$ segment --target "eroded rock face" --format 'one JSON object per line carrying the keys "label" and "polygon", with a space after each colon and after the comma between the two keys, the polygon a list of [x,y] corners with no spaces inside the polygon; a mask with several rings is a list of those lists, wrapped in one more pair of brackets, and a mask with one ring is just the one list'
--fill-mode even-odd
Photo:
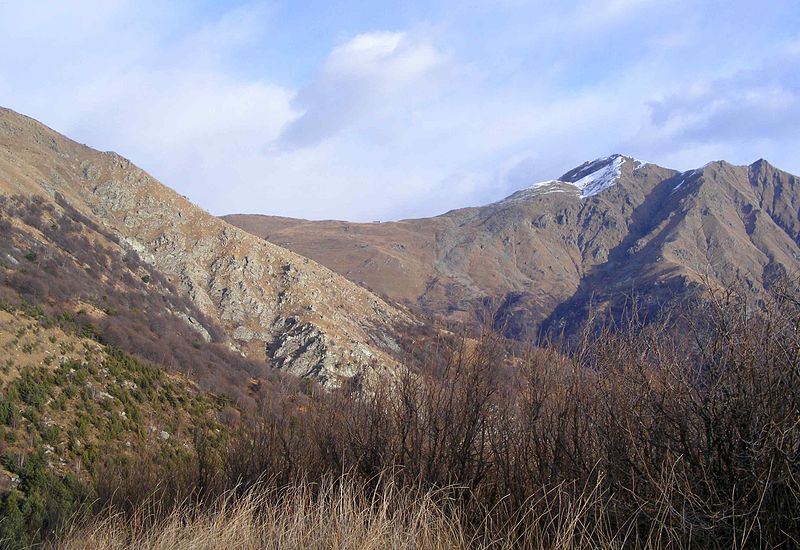
{"label": "eroded rock face", "polygon": [[[373,294],[312,261],[253,236],[214,217],[166,187],[116,153],[101,153],[75,143],[32,120],[6,110],[0,110],[0,138],[5,146],[0,153],[0,169],[12,175],[3,192],[53,196],[58,192],[70,205],[120,236],[120,245],[134,251],[178,285],[205,315],[223,327],[230,346],[248,357],[272,362],[275,366],[303,376],[312,376],[332,387],[359,370],[397,366],[394,336],[407,324],[415,322],[408,312],[391,306]],[[184,319],[194,330],[209,332],[194,319]]]}
{"label": "eroded rock face", "polygon": [[282,319],[274,328],[276,336],[273,341],[267,344],[265,350],[278,368],[283,368],[292,373],[302,377],[314,377],[325,383],[338,376],[349,377],[356,374],[352,364],[337,364],[336,358],[327,352],[328,344],[326,335],[313,325],[291,317],[286,319]]}

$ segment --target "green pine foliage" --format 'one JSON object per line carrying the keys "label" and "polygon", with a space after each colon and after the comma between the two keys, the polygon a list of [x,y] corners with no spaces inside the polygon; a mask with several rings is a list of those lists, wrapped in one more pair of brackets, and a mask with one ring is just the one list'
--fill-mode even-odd
{"label": "green pine foliage", "polygon": [[[133,461],[144,453],[150,453],[164,470],[183,467],[193,460],[194,448],[192,444],[199,434],[211,434],[203,440],[222,442],[224,435],[215,417],[224,402],[196,389],[191,382],[138,359],[116,347],[90,343],[84,348],[86,360],[67,359],[73,351],[93,336],[70,324],[68,317],[52,318],[37,309],[24,305],[17,307],[4,303],[2,309],[13,314],[18,324],[24,324],[26,332],[44,331],[41,340],[62,358],[39,364],[3,362],[6,368],[0,382],[0,548],[25,548],[51,538],[63,527],[66,521],[90,509],[98,500],[99,478],[107,473],[110,467],[135,467]],[[64,339],[64,328],[73,331],[71,339]]]}

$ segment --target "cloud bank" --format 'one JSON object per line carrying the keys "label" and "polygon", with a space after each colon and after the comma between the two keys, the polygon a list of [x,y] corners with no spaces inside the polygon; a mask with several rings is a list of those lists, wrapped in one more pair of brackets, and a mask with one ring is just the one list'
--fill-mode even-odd
{"label": "cloud bank", "polygon": [[116,150],[213,213],[252,212],[313,218],[390,219],[437,214],[453,208],[495,200],[533,182],[557,176],[586,159],[622,152],[684,170],[719,157],[744,164],[762,156],[790,171],[800,172],[800,131],[800,8],[794,0],[758,5],[742,1],[583,0],[558,3],[515,0],[389,4],[243,3],[78,0],[67,4],[36,0],[0,4],[0,102],[96,148]]}

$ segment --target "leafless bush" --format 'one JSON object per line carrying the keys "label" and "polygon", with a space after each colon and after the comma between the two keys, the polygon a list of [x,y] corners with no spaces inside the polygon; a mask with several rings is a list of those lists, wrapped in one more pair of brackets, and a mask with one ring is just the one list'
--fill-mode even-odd
{"label": "leafless bush", "polygon": [[571,354],[551,344],[510,360],[505,356],[499,339],[487,333],[478,343],[466,339],[442,346],[437,356],[393,383],[370,394],[320,394],[306,401],[264,408],[232,450],[226,475],[230,481],[250,483],[264,475],[278,480],[277,486],[347,471],[378,492],[387,478],[402,486],[435,489],[438,495],[457,505],[463,529],[484,541],[496,529],[517,540],[556,546],[562,529],[580,508],[580,523],[593,533],[582,545],[613,541],[635,546],[730,547],[793,545],[800,535],[800,416],[800,380],[797,291],[785,284],[754,310],[735,289],[713,290],[678,322],[642,324],[634,314],[626,324],[587,331]]}

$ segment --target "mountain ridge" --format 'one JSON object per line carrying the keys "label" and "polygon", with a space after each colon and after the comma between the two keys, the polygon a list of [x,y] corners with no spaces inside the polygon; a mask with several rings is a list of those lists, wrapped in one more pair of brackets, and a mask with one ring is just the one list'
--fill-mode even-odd
{"label": "mountain ridge", "polygon": [[59,211],[58,198],[119,237],[119,249],[136,251],[143,260],[159,269],[206,315],[224,329],[227,346],[241,354],[303,376],[311,376],[334,386],[364,369],[390,372],[397,367],[399,350],[397,340],[400,327],[417,322],[408,312],[390,305],[311,260],[254,237],[203,211],[116,153],[97,151],[68,139],[29,117],[4,109],[0,111],[0,191],[6,195],[40,196]]}
{"label": "mountain ridge", "polygon": [[798,220],[797,177],[779,170],[762,159],[743,167],[715,160],[700,168],[682,172],[619,154],[586,162],[554,180],[533,184],[489,205],[453,210],[434,217],[364,225],[340,221],[310,221],[247,215],[224,216],[233,224],[314,259],[367,288],[414,308],[453,320],[472,321],[487,302],[497,306],[496,324],[512,336],[528,339],[548,328],[573,330],[587,315],[585,303],[598,298],[602,310],[623,295],[637,294],[654,303],[694,294],[700,281],[709,277],[716,284],[743,283],[756,293],[764,290],[773,276],[798,270]]}

